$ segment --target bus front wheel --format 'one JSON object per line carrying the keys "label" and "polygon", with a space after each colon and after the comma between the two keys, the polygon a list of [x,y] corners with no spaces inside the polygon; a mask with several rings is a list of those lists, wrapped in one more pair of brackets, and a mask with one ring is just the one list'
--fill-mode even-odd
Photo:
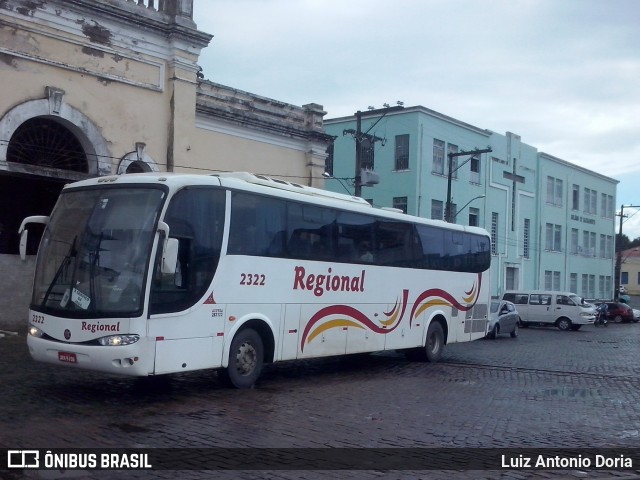
{"label": "bus front wheel", "polygon": [[231,385],[240,389],[244,389],[251,388],[257,380],[262,370],[264,362],[264,348],[262,339],[256,331],[250,328],[246,328],[238,332],[231,342],[228,367],[223,371],[224,379]]}
{"label": "bus front wheel", "polygon": [[426,360],[430,362],[436,362],[441,359],[444,347],[444,333],[441,324],[436,321],[432,321],[429,326],[427,332],[425,350],[426,356]]}

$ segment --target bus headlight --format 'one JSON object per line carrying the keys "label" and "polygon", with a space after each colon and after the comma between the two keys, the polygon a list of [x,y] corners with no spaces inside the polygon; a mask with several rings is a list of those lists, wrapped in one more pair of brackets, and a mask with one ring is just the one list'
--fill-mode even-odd
{"label": "bus headlight", "polygon": [[113,335],[100,338],[98,340],[99,344],[105,346],[118,346],[129,345],[135,343],[140,339],[139,335]]}
{"label": "bus headlight", "polygon": [[38,327],[31,325],[30,324],[28,331],[29,335],[36,337],[42,337],[43,333]]}

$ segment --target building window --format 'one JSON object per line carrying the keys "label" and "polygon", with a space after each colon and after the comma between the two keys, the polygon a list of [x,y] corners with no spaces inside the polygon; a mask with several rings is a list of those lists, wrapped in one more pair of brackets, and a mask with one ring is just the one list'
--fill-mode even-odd
{"label": "building window", "polygon": [[562,251],[561,244],[562,246],[562,229],[561,225],[555,225],[547,222],[546,226],[545,245],[545,249],[549,251],[554,251],[558,252]]}
{"label": "building window", "polygon": [[589,299],[595,299],[595,275],[582,274],[582,297]]}
{"label": "building window", "polygon": [[[452,178],[458,178],[458,173],[457,175],[458,167],[458,157],[456,156],[457,157],[452,157],[451,166],[451,172],[446,173],[451,174]],[[448,144],[447,149],[447,154],[453,154],[458,153],[459,149],[457,145],[452,144]],[[448,155],[447,157],[447,163],[448,161]]]}
{"label": "building window", "polygon": [[576,273],[571,273],[570,276],[569,291],[573,293],[577,293],[578,291],[578,274]]}
{"label": "building window", "polygon": [[523,258],[530,258],[530,219],[524,219],[523,238]]}
{"label": "building window", "polygon": [[628,285],[629,281],[629,273],[624,271],[622,272],[621,273],[621,279],[620,281],[622,285]]}
{"label": "building window", "polygon": [[578,242],[579,234],[579,230],[577,229],[572,228],[571,231],[571,248],[570,253],[573,254],[578,254],[579,252],[579,240]]}
{"label": "building window", "polygon": [[559,291],[560,289],[561,272],[557,271],[550,271],[546,270],[545,273],[545,289],[548,290]]}
{"label": "building window", "polygon": [[443,220],[444,209],[443,206],[443,201],[436,200],[432,200],[431,205],[431,219],[442,220]]}
{"label": "building window", "polygon": [[613,196],[602,193],[601,196],[601,215],[606,218],[614,218],[614,213]]}
{"label": "building window", "polygon": [[479,224],[479,209],[477,208],[470,208],[469,211],[469,221],[468,225],[471,226],[478,226]]}
{"label": "building window", "polygon": [[572,210],[579,210],[580,186],[575,184],[573,185],[572,196]]}
{"label": "building window", "polygon": [[546,202],[553,205],[558,206],[562,206],[563,204],[562,200],[563,194],[563,180],[548,176],[547,179],[547,198]]}
{"label": "building window", "polygon": [[445,142],[441,140],[434,139],[433,148],[433,161],[432,172],[437,174],[444,175],[444,158]]}
{"label": "building window", "polygon": [[393,200],[393,208],[395,208],[399,209],[403,211],[403,213],[407,213],[407,197],[394,197]]}
{"label": "building window", "polygon": [[586,188],[584,190],[584,212],[590,214],[597,214],[597,191]]}
{"label": "building window", "polygon": [[481,184],[480,177],[480,156],[474,155],[470,160],[470,182],[477,184]]}
{"label": "building window", "polygon": [[333,176],[334,172],[334,166],[333,168],[334,158],[334,143],[331,143],[327,148],[326,150],[327,156],[325,160],[325,173],[331,176]]}
{"label": "building window", "polygon": [[583,240],[582,255],[589,257],[596,257],[596,232],[583,231]]}
{"label": "building window", "polygon": [[365,136],[360,142],[360,153],[361,157],[360,164],[361,168],[367,170],[375,170],[374,149],[375,143],[370,137],[365,135]]}
{"label": "building window", "polygon": [[498,223],[499,217],[497,212],[492,212],[491,233],[491,244],[492,254],[497,256],[497,241]]}
{"label": "building window", "polygon": [[409,168],[409,137],[408,133],[403,135],[396,135],[395,140],[395,171],[408,170]]}

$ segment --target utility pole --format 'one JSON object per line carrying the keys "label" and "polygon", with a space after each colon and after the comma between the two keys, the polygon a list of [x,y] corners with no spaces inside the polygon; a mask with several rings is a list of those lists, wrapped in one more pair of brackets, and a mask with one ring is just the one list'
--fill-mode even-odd
{"label": "utility pole", "polygon": [[613,297],[615,301],[618,297],[621,283],[620,283],[622,259],[622,233],[623,219],[625,218],[624,211],[624,207],[633,208],[640,208],[640,206],[634,205],[626,205],[622,204],[619,216],[620,217],[618,239],[616,247],[616,259],[614,273],[615,279],[614,281],[615,285],[615,289]]}
{"label": "utility pole", "polygon": [[448,167],[447,190],[447,197],[445,209],[445,220],[451,224],[454,220],[454,216],[452,210],[451,194],[452,180],[452,176],[455,170],[456,171],[466,163],[466,161],[453,170],[452,166],[454,157],[472,155],[478,155],[482,153],[487,153],[492,152],[491,146],[481,150],[476,148],[472,151],[463,151],[454,153],[452,152],[448,153]]}
{"label": "utility pole", "polygon": [[[356,129],[347,129],[343,130],[343,135],[352,135],[355,140],[355,157],[354,180],[354,196],[361,197],[362,193],[362,186],[371,186],[377,182],[376,175],[371,175],[372,178],[368,178],[364,181],[362,176],[363,168],[363,158],[364,144],[370,145],[372,150],[378,140],[384,146],[387,140],[368,133],[386,114],[392,112],[400,110],[404,108],[402,102],[397,102],[398,106],[392,107],[385,103],[385,108],[377,109],[370,108],[366,113],[359,110],[355,113],[356,121]],[[366,132],[362,132],[362,116],[369,116],[378,115],[382,114],[378,119]]]}

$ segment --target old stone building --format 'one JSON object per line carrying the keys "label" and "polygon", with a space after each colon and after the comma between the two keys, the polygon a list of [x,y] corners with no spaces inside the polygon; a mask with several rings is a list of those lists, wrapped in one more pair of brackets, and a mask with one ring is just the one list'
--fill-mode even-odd
{"label": "old stone building", "polygon": [[193,0],[51,0],[45,1],[7,0],[0,2],[0,75],[4,93],[0,99],[0,266],[3,274],[0,278],[0,327],[22,323],[28,307],[33,263],[39,235],[31,235],[27,263],[18,259],[18,228],[24,216],[49,214],[64,183],[89,177],[147,171],[183,171],[209,173],[234,170],[244,170],[291,178],[308,185],[321,186],[326,150],[331,138],[323,132],[323,107],[313,103],[300,107],[258,96],[205,80],[198,66],[198,57],[213,36],[198,30],[193,18]]}

